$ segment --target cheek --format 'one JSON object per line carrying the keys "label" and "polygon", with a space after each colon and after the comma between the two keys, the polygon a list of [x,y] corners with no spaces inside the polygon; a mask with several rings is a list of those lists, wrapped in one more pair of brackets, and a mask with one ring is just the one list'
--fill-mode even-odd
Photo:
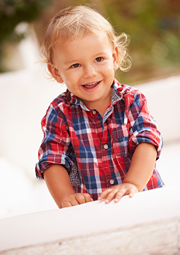
{"label": "cheek", "polygon": [[114,65],[112,61],[108,61],[106,64],[105,66],[104,64],[103,70],[104,68],[104,72],[110,74],[108,73],[114,72]]}
{"label": "cheek", "polygon": [[78,69],[70,70],[70,72],[68,72],[66,76],[68,80],[69,79],[79,79],[77,78],[81,77],[82,73],[82,68],[76,68]]}
{"label": "cheek", "polygon": [[65,76],[64,74],[64,81],[66,85],[70,88],[74,88],[74,87],[76,84],[77,82],[78,84],[81,77],[79,73],[80,72],[68,72],[68,74],[67,72]]}

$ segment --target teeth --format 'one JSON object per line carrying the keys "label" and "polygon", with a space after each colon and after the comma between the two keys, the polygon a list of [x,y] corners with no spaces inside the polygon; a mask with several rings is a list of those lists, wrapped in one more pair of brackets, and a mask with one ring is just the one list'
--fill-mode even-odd
{"label": "teeth", "polygon": [[84,85],[86,86],[90,86],[95,85],[99,82],[94,82],[96,83],[86,84]]}

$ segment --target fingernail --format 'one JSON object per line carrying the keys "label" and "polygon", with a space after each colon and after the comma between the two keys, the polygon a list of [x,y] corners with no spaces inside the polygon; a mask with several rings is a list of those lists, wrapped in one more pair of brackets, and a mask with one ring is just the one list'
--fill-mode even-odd
{"label": "fingernail", "polygon": [[101,197],[99,197],[98,200],[101,200]]}
{"label": "fingernail", "polygon": [[129,194],[129,197],[133,197],[133,194]]}
{"label": "fingernail", "polygon": [[117,198],[115,199],[114,200],[115,203],[119,201],[118,200]]}
{"label": "fingernail", "polygon": [[105,200],[105,203],[109,203],[109,200]]}

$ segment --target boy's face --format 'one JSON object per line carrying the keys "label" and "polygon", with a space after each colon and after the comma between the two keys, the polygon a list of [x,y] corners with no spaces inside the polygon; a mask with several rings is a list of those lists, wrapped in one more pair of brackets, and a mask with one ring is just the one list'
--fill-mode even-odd
{"label": "boy's face", "polygon": [[53,52],[53,64],[48,62],[48,68],[51,73],[56,80],[60,83],[64,82],[66,85],[69,91],[78,97],[81,98],[85,105],[91,109],[95,108],[96,110],[100,106],[106,105],[106,107],[109,105],[111,97],[111,86],[113,82],[114,75],[114,71],[118,68],[118,49],[113,47],[109,41],[106,34],[101,31],[98,35],[90,34],[80,39],[77,39],[72,41],[68,41],[64,43],[58,42],[55,46]]}

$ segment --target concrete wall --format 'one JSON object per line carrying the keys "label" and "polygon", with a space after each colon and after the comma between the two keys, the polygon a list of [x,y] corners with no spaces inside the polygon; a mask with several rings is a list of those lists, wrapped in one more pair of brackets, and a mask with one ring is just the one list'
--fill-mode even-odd
{"label": "concrete wall", "polygon": [[46,111],[51,101],[65,89],[62,85],[45,78],[43,73],[44,69],[38,64],[32,69],[27,69],[20,71],[0,75],[0,117],[1,121],[0,130],[0,156],[4,157],[26,170],[30,177],[34,179],[34,166],[37,161],[37,153],[42,137],[42,132],[40,126],[40,122]]}
{"label": "concrete wall", "polygon": [[158,189],[136,194],[132,199],[127,196],[123,197],[119,203],[115,204],[113,201],[107,205],[103,202],[96,201],[86,204],[64,209],[48,211],[2,219],[0,221],[0,255],[22,255],[27,254],[40,255],[44,254],[83,255],[105,254],[130,255],[180,255],[180,195],[180,186],[171,187]]}
{"label": "concrete wall", "polygon": [[145,94],[147,98],[150,111],[157,121],[160,130],[161,130],[165,143],[177,141],[180,141],[180,112],[179,114],[180,106],[180,101],[179,97],[180,93],[180,76],[170,77],[165,79],[153,81],[151,82],[138,85],[137,88]]}

